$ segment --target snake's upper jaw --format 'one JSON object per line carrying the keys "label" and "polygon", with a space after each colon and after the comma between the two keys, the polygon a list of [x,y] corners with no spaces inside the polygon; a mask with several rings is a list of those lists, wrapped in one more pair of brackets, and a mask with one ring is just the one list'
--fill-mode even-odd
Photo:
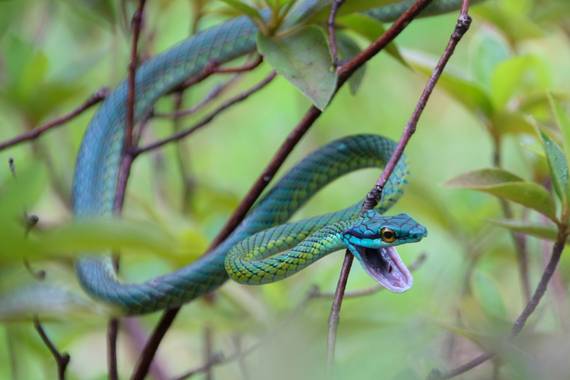
{"label": "snake's upper jaw", "polygon": [[413,283],[413,277],[409,270],[401,259],[395,247],[371,248],[353,246],[351,251],[355,249],[357,252],[356,256],[368,274],[371,276],[387,289],[396,293],[401,293],[406,291],[412,287]]}

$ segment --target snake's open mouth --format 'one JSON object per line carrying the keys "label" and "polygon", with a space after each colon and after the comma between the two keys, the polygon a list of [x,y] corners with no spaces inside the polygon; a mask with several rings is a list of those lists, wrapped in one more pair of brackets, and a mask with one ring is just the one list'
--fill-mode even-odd
{"label": "snake's open mouth", "polygon": [[413,283],[413,279],[412,275],[397,253],[396,247],[376,248],[357,247],[359,254],[360,261],[366,271],[384,287],[393,292],[399,293],[404,292],[412,287]]}

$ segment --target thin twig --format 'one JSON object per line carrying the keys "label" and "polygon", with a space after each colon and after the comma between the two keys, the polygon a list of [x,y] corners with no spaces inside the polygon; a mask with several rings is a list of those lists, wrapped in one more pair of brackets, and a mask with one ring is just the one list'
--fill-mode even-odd
{"label": "thin twig", "polygon": [[214,74],[234,74],[247,72],[251,71],[260,65],[263,59],[260,55],[256,55],[252,61],[248,62],[241,66],[225,68],[220,66],[220,64],[214,61],[208,63],[201,73],[189,79],[173,89],[172,91],[173,93],[184,90],[199,83]]}
{"label": "thin twig", "polygon": [[[213,356],[212,347],[212,331],[209,326],[205,326],[204,331],[204,355],[206,363],[210,362]],[[204,372],[205,380],[213,380],[212,368],[210,365]]]}
{"label": "thin twig", "polygon": [[225,102],[198,122],[191,127],[180,131],[166,138],[147,145],[133,151],[134,156],[162,147],[162,146],[182,139],[186,137],[207,125],[220,114],[234,105],[245,100],[250,96],[260,90],[272,81],[275,77],[277,73],[273,72],[270,75],[246,91],[243,92]]}
{"label": "thin twig", "polygon": [[[387,289],[380,285],[376,285],[371,287],[363,289],[353,291],[345,292],[343,299],[358,298],[372,295]],[[323,292],[316,286],[310,290],[308,297],[311,299],[321,298],[328,299],[333,299],[336,293],[330,292]],[[416,259],[413,263],[409,265],[409,270],[413,272],[420,268],[425,262],[427,258],[427,254],[423,251]]]}
{"label": "thin twig", "polygon": [[235,353],[240,371],[242,380],[249,380],[250,377],[242,350],[242,342],[241,335],[237,334],[232,337],[233,345],[234,345]]}
{"label": "thin twig", "polygon": [[221,95],[235,83],[241,76],[237,75],[227,81],[216,86],[200,101],[189,109],[183,110],[179,109],[169,113],[160,113],[156,112],[151,115],[154,118],[180,118],[192,115],[202,109],[216,99]]}
{"label": "thin twig", "polygon": [[349,273],[351,269],[353,261],[353,255],[347,250],[345,254],[339,277],[334,295],[328,320],[327,349],[327,371],[330,377],[332,377],[332,371],[334,363],[337,331],[340,317],[340,312],[348,278]]}
{"label": "thin twig", "polygon": [[336,35],[335,21],[338,11],[344,2],[344,0],[333,0],[328,20],[328,33],[329,47],[333,65],[336,68],[338,64],[338,57]]}
{"label": "thin twig", "polygon": [[[526,302],[530,301],[531,292],[530,277],[528,267],[528,251],[526,241],[526,237],[522,234],[516,233],[511,231],[510,235],[514,245],[516,252],[522,291]],[[501,141],[500,137],[495,137],[493,140],[493,150],[492,159],[494,167],[502,168],[502,160]],[[503,214],[506,219],[513,219],[513,212],[509,203],[503,199],[499,199]]]}
{"label": "thin twig", "polygon": [[[553,245],[551,257],[543,272],[540,280],[531,298],[513,325],[510,336],[511,339],[515,337],[521,332],[530,316],[533,314],[544,295],[547,289],[549,283],[555,272],[563,251],[568,234],[566,225],[561,223],[555,244]],[[450,379],[464,373],[477,366],[494,357],[496,353],[485,353],[478,356],[474,359],[454,369],[447,372],[441,372],[435,369],[430,375],[430,379]]]}
{"label": "thin twig", "polygon": [[20,135],[1,143],[0,144],[0,151],[24,142],[35,140],[44,133],[56,127],[61,126],[73,119],[85,111],[103,100],[108,95],[109,91],[107,88],[102,88],[89,97],[84,103],[74,110],[65,115],[50,121],[39,127],[30,130]]}
{"label": "thin twig", "polygon": [[[293,149],[322,113],[318,108],[311,106],[302,119],[286,138],[262,173],[256,180],[222,229],[214,239],[209,248],[208,253],[223,241],[239,224],[264,190]],[[425,8],[430,0],[421,0],[415,4],[397,20],[393,24],[382,36],[362,52],[337,70],[339,87],[357,70],[392,41],[403,30],[410,20]],[[146,374],[161,341],[176,317],[181,308],[177,307],[166,311],[153,331],[136,365],[132,380],[142,380]]]}
{"label": "thin twig", "polygon": [[128,71],[128,87],[126,125],[126,131],[124,145],[125,153],[133,144],[133,134],[135,119],[134,115],[135,111],[135,98],[136,94],[135,90],[136,82],[136,72],[138,64],[138,44],[141,31],[144,8],[146,0],[139,0],[138,7],[135,12],[132,19],[132,26],[131,53]]}
{"label": "thin twig", "polygon": [[260,342],[252,345],[245,350],[241,349],[227,356],[221,353],[216,353],[211,356],[210,361],[205,363],[174,378],[173,380],[185,380],[195,375],[203,373],[207,371],[211,368],[217,365],[225,364],[231,362],[235,360],[241,360],[254,351],[260,346]]}
{"label": "thin twig", "polygon": [[117,341],[119,326],[119,320],[116,318],[111,318],[108,324],[107,333],[107,343],[108,351],[107,349],[108,363],[108,378],[111,380],[119,380],[117,362]]}
{"label": "thin twig", "polygon": [[[115,193],[114,208],[115,213],[120,214],[123,208],[127,184],[131,169],[134,157],[132,150],[135,144],[134,135],[136,98],[136,73],[138,65],[138,45],[142,27],[144,7],[146,2],[145,0],[139,0],[138,6],[131,20],[132,29],[132,33],[130,63],[128,69],[128,86],[125,136],[120,166],[119,166],[117,186]],[[109,321],[108,328],[108,375],[111,380],[118,380],[117,351],[117,340],[119,328],[119,319],[113,318]],[[114,263],[117,270],[119,257],[115,254],[114,259]]]}
{"label": "thin twig", "polygon": [[[437,82],[445,66],[452,55],[458,43],[470,26],[471,19],[468,14],[468,0],[464,0],[463,6],[455,27],[445,50],[438,62],[420,97],[412,115],[395,150],[375,185],[366,196],[362,209],[367,210],[374,208],[380,199],[383,187],[396,166],[417,126],[418,121]],[[347,251],[341,270],[329,319],[328,344],[328,365],[333,366],[334,358],[336,335],[343,296],[353,260],[353,256]],[[417,13],[410,12],[414,9],[422,9],[431,2],[418,0],[405,14],[397,20],[407,25]],[[340,67],[339,72],[343,72],[345,66],[350,68],[350,62]],[[363,55],[366,50],[357,56]],[[407,14],[407,18],[402,17]]]}
{"label": "thin twig", "polygon": [[36,317],[34,320],[34,326],[41,338],[44,343],[48,348],[55,360],[57,365],[58,373],[58,380],[65,380],[66,369],[70,361],[70,355],[64,352],[60,352],[48,336],[38,318]]}

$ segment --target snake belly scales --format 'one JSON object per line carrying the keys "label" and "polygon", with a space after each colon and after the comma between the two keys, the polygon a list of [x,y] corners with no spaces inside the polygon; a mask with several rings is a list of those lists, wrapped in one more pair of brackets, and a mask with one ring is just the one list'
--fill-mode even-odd
{"label": "snake belly scales", "polygon": [[[385,244],[384,250],[379,249],[377,236],[365,242],[363,233],[378,233],[367,228],[367,219],[377,219],[370,222],[377,223],[380,214],[387,210],[401,195],[407,169],[402,158],[385,186],[382,201],[372,214],[359,215],[360,204],[339,211],[293,223],[284,224],[305,201],[322,187],[339,176],[360,168],[382,166],[390,156],[395,146],[392,141],[378,136],[363,135],[349,137],[333,142],[305,158],[276,184],[255,206],[234,232],[214,250],[190,265],[140,284],[123,283],[118,278],[108,255],[85,253],[76,263],[76,271],[82,287],[95,299],[117,308],[122,314],[140,314],[179,306],[218,287],[228,279],[228,273],[239,282],[259,284],[278,280],[296,272],[332,251],[348,247],[362,261],[379,261],[375,258],[363,259],[370,250],[378,250],[381,265],[388,266],[379,274],[364,266],[373,277],[397,272],[401,278],[391,280],[410,283],[407,270],[394,254],[390,246],[421,239],[426,231],[406,215],[383,219],[393,224],[391,230],[398,229],[399,238],[395,244]],[[255,51],[257,27],[246,17],[240,17],[204,31],[143,63],[136,73],[135,121],[150,111],[157,99],[189,78],[202,72],[210,62],[223,63]],[[124,137],[126,114],[127,85],[126,80],[114,90],[98,110],[85,133],[77,159],[73,187],[73,205],[75,217],[80,218],[112,215]],[[413,2],[407,0],[368,11],[370,16],[386,22],[392,21],[404,12]],[[435,1],[422,15],[442,13],[459,7],[460,0]],[[354,235],[347,236],[344,231],[355,226]]]}

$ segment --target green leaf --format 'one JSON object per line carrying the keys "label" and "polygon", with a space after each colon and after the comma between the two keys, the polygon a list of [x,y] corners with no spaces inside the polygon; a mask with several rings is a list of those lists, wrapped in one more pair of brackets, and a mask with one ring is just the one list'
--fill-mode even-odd
{"label": "green leaf", "polygon": [[95,302],[86,296],[78,292],[67,289],[60,285],[58,286],[41,282],[36,282],[20,288],[15,289],[0,295],[0,320],[5,321],[23,321],[30,320],[38,315],[45,319],[58,319],[67,318],[71,315],[84,318],[95,313],[101,315],[109,315],[111,310],[104,305]]}
{"label": "green leaf", "polygon": [[519,112],[503,111],[497,111],[492,116],[492,120],[491,124],[495,131],[498,135],[509,134],[529,134],[534,135],[535,131],[534,125],[531,122],[525,115]]}
{"label": "green leaf", "polygon": [[521,42],[525,40],[542,37],[544,33],[541,28],[537,25],[527,16],[518,12],[514,12],[507,8],[502,6],[502,2],[486,2],[479,6],[471,9],[476,18],[487,21],[495,26],[505,34],[510,42]]}
{"label": "green leaf", "polygon": [[259,22],[263,23],[263,19],[257,9],[245,3],[238,0],[220,0],[225,3],[229,6],[236,10],[241,14],[245,15],[249,17],[254,21],[259,23]]}
{"label": "green leaf", "polygon": [[[357,55],[360,51],[359,47],[354,40],[344,34],[337,34],[337,45],[339,52],[339,56],[341,60],[345,60],[350,59]],[[359,69],[349,78],[348,82],[350,90],[353,95],[357,92],[361,84],[365,74],[366,65],[364,65]]]}
{"label": "green leaf", "polygon": [[555,205],[553,200],[549,193],[542,187],[534,183],[525,181],[519,177],[511,173],[501,169],[482,169],[463,174],[447,182],[447,185],[454,188],[461,188],[474,190],[488,193],[500,198],[514,202],[537,211],[553,220],[556,220],[555,211]]}
{"label": "green leaf", "polygon": [[506,42],[497,32],[489,30],[485,30],[475,35],[470,46],[470,55],[471,71],[475,80],[487,91],[491,91],[491,80],[492,74],[498,64],[510,57],[511,53],[509,46]]}
{"label": "green leaf", "polygon": [[567,195],[568,194],[569,176],[568,166],[566,158],[560,147],[545,133],[539,130],[536,132],[538,132],[542,141],[547,160],[549,166],[554,188],[562,203],[566,204],[568,200]]}
{"label": "green leaf", "polygon": [[480,271],[476,271],[471,279],[471,289],[475,298],[476,298],[484,312],[489,316],[493,318],[506,319],[507,317],[507,309],[504,302],[497,283],[492,277]]}
{"label": "green leaf", "polygon": [[[476,83],[463,78],[458,75],[446,70],[439,79],[437,86],[445,91],[452,97],[477,116],[481,116],[486,119],[489,119],[493,113],[493,106],[489,97],[481,86]],[[417,53],[405,53],[406,62],[419,72],[427,76],[430,76],[435,65],[436,61],[433,59]]]}
{"label": "green leaf", "polygon": [[541,59],[536,56],[530,55],[523,55],[514,57],[505,61],[498,65],[493,73],[491,81],[491,96],[494,104],[497,109],[504,109],[512,98],[522,92],[537,91],[544,91],[549,87],[550,83],[549,70],[547,66]]}
{"label": "green leaf", "polygon": [[506,219],[504,220],[491,220],[490,222],[494,224],[508,229],[514,232],[520,233],[532,236],[543,239],[552,240],[552,241],[556,240],[557,234],[557,230],[555,225],[550,223],[548,224],[544,224],[534,223],[517,220],[512,220]]}
{"label": "green leaf", "polygon": [[295,33],[278,38],[271,38],[259,33],[257,39],[258,49],[265,59],[275,70],[289,81],[311,100],[316,107],[322,110],[327,106],[336,90],[337,82],[337,76],[332,64],[325,36],[319,28],[312,26],[301,29]]}
{"label": "green leaf", "polygon": [[[559,101],[549,94],[549,100],[551,111],[557,124],[563,138],[564,155],[566,162],[566,171],[570,165],[570,117]],[[570,196],[570,190],[567,186],[567,192],[566,194],[567,200]]]}
{"label": "green leaf", "polygon": [[[375,19],[364,14],[352,14],[347,16],[342,17],[337,20],[338,25],[340,25],[352,30],[365,38],[371,42],[375,40],[386,31],[382,23]],[[409,66],[403,57],[395,43],[392,42],[385,48],[386,52],[405,66],[409,68]]]}

